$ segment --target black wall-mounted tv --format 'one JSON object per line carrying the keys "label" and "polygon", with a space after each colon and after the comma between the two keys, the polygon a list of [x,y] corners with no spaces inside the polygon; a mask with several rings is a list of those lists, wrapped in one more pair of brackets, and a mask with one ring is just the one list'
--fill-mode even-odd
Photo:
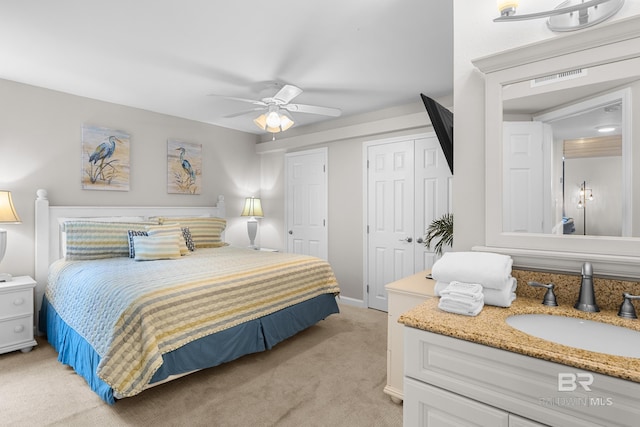
{"label": "black wall-mounted tv", "polygon": [[434,129],[439,141],[452,174],[453,174],[453,113],[431,98],[423,94],[420,94]]}

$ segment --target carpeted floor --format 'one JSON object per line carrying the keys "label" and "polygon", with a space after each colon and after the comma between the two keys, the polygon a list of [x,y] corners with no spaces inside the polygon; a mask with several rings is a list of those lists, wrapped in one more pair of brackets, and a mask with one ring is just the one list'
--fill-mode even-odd
{"label": "carpeted floor", "polygon": [[241,426],[259,427],[264,426],[402,426],[402,405],[395,405],[383,391],[386,380],[387,313],[341,305],[341,313],[330,317],[269,351],[247,356],[232,362],[187,376],[148,390],[137,396],[119,401],[114,405],[106,405],[89,389],[84,380],[67,367],[57,362],[54,350],[43,340],[29,353],[14,352],[0,355],[0,425],[5,426]]}

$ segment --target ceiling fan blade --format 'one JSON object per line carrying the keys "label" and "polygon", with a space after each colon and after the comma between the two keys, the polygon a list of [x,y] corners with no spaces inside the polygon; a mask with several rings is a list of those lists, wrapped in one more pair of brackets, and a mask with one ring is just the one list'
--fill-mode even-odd
{"label": "ceiling fan blade", "polygon": [[226,115],[221,118],[231,118],[236,117],[247,114],[259,111],[263,111],[265,109],[261,107],[257,107],[259,108],[254,108],[249,110],[245,110],[240,112],[234,113],[227,115]]}
{"label": "ceiling fan blade", "polygon": [[248,99],[243,98],[226,96],[213,94],[208,95],[210,96],[217,97],[229,100],[244,102],[249,103],[256,105],[264,106],[268,105],[263,102],[263,101]]}
{"label": "ceiling fan blade", "polygon": [[298,112],[324,115],[334,117],[339,117],[342,112],[340,109],[327,107],[307,105],[301,104],[289,104],[281,107],[291,112]]}
{"label": "ceiling fan blade", "polygon": [[281,88],[273,98],[277,102],[282,104],[286,104],[290,102],[294,98],[302,93],[302,89],[292,85],[287,84]]}

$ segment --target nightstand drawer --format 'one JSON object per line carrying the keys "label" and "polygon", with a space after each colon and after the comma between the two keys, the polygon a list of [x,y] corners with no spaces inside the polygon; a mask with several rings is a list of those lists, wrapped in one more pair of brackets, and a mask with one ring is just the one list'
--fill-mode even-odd
{"label": "nightstand drawer", "polygon": [[0,293],[0,319],[4,319],[22,315],[29,315],[33,313],[33,291],[31,288],[4,293]]}
{"label": "nightstand drawer", "polygon": [[31,314],[23,317],[2,321],[0,323],[0,346],[10,346],[14,344],[27,342],[33,339],[33,331],[32,318]]}

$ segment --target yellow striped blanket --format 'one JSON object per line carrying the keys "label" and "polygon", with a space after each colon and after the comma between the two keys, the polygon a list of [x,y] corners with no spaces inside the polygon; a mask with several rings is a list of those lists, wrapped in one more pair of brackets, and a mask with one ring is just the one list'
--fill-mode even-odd
{"label": "yellow striped blanket", "polygon": [[177,260],[137,262],[128,258],[115,258],[86,261],[58,261],[51,266],[46,294],[49,301],[64,321],[87,340],[101,357],[97,374],[121,397],[132,396],[142,391],[162,363],[162,355],[197,339],[263,316],[322,294],[339,294],[339,288],[332,269],[327,262],[318,258],[292,254],[255,251],[227,246],[222,248],[200,249]]}

